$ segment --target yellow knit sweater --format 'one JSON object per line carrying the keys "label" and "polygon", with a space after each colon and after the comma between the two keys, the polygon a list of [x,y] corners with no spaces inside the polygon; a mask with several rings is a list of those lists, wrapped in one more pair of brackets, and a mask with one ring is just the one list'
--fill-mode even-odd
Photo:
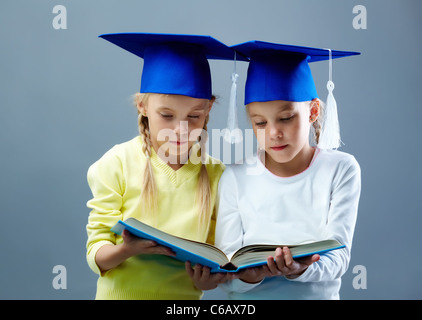
{"label": "yellow knit sweater", "polygon": [[141,255],[130,258],[114,269],[101,273],[95,261],[95,255],[99,248],[105,244],[120,244],[123,240],[109,229],[118,221],[132,217],[149,224],[174,235],[198,241],[213,243],[215,226],[215,203],[219,179],[224,169],[224,165],[214,159],[207,161],[206,166],[211,185],[213,214],[211,220],[204,224],[199,223],[200,218],[195,205],[195,196],[201,164],[196,161],[190,161],[176,171],[163,162],[153,150],[151,158],[158,195],[158,207],[153,221],[148,212],[144,212],[141,202],[141,194],[142,176],[146,160],[142,150],[142,140],[139,136],[127,142],[115,146],[88,169],[88,182],[94,197],[86,203],[91,210],[87,226],[88,239],[87,244],[87,260],[91,269],[99,275],[96,299],[199,299],[203,293],[195,288],[184,268],[184,263],[167,256],[157,255]]}

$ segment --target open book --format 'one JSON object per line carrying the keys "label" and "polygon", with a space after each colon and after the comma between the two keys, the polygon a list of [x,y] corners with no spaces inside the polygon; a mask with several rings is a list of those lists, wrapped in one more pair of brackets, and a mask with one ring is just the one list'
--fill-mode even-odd
{"label": "open book", "polygon": [[261,245],[259,244],[246,246],[236,251],[230,259],[226,256],[224,252],[212,245],[205,243],[190,240],[174,236],[143,223],[138,220],[133,218],[129,218],[124,221],[119,221],[110,231],[120,235],[124,229],[128,230],[131,234],[141,238],[155,241],[158,244],[168,247],[177,255],[173,258],[183,261],[190,261],[192,265],[197,264],[209,267],[212,273],[219,272],[235,272],[248,268],[267,264],[267,257],[274,255],[274,252],[277,247],[289,247],[294,259],[315,254],[321,254],[328,251],[345,247],[335,240],[324,240],[310,243],[295,245]]}

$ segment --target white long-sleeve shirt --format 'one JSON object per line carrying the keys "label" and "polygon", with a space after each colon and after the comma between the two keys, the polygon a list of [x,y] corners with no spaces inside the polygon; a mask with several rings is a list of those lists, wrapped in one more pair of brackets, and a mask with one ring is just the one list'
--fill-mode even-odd
{"label": "white long-sleeve shirt", "polygon": [[323,254],[318,262],[314,263],[300,276],[294,279],[288,279],[282,276],[267,278],[258,284],[249,284],[236,279],[220,286],[227,292],[230,299],[338,299],[342,276],[348,268],[361,188],[360,168],[354,157],[346,153],[337,151],[316,149],[312,162],[306,170],[294,176],[286,178],[276,176],[266,169],[258,156],[247,159],[244,164],[228,166],[219,182],[219,206],[216,230],[216,245],[230,256],[239,248],[252,244],[298,244],[303,242],[330,239],[336,239],[347,247]]}

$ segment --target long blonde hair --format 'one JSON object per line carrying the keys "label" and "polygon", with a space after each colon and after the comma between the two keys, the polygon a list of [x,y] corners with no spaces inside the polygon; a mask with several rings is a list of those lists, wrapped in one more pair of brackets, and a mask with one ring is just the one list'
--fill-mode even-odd
{"label": "long blonde hair", "polygon": [[[153,218],[158,205],[158,201],[156,185],[154,177],[153,168],[151,162],[152,146],[149,127],[148,117],[144,116],[139,110],[138,106],[141,104],[146,105],[151,94],[152,93],[136,93],[134,96],[134,103],[138,110],[138,125],[139,133],[143,140],[142,150],[146,158],[146,163],[143,175],[141,195],[141,201],[146,212],[150,212]],[[211,213],[211,191],[210,182],[206,166],[207,157],[205,152],[203,152],[208,135],[206,134],[200,136],[199,140],[201,156],[201,167],[197,186],[196,197],[196,204],[199,216],[200,216],[199,222],[204,223],[209,220]],[[207,131],[207,124],[209,119],[209,115],[207,115],[204,125],[203,130]],[[214,102],[215,98],[213,95],[211,102]]]}

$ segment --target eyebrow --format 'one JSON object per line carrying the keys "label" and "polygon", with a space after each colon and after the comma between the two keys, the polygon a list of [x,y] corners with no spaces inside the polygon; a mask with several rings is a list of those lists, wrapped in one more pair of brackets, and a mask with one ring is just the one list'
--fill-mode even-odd
{"label": "eyebrow", "polygon": [[281,107],[278,110],[278,112],[286,111],[290,111],[295,109],[295,107],[293,103],[289,103],[285,104]]}
{"label": "eyebrow", "polygon": [[206,111],[206,107],[204,106],[198,106],[200,105],[196,106],[189,110],[189,111],[193,112],[191,111],[201,111],[205,112]]}
{"label": "eyebrow", "polygon": [[[175,112],[175,109],[171,107],[162,105],[164,106],[160,106],[155,109],[159,112],[162,111],[166,111]],[[189,109],[189,112],[206,112],[205,107],[201,106],[197,105],[199,106],[192,107],[192,109]]]}

